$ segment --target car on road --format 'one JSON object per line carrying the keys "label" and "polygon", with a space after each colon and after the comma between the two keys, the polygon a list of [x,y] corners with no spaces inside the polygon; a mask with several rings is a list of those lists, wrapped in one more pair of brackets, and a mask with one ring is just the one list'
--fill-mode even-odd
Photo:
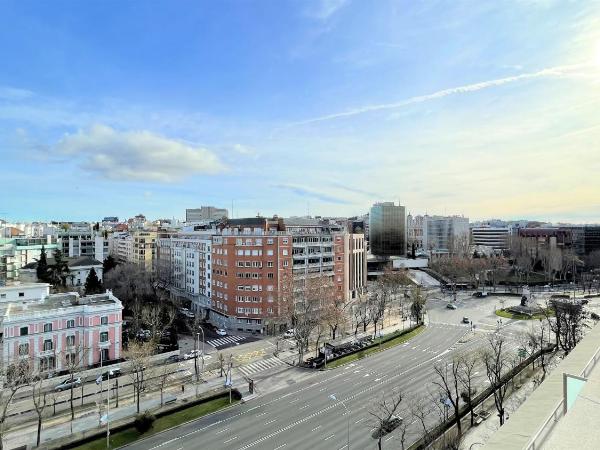
{"label": "car on road", "polygon": [[202,353],[198,350],[192,350],[189,352],[184,354],[183,357],[184,360],[194,359],[197,355],[199,357],[201,354]]}
{"label": "car on road", "polygon": [[462,322],[462,323],[467,324],[471,323],[470,322],[470,319],[467,317],[463,317]]}
{"label": "car on road", "polygon": [[172,355],[170,356],[164,360],[164,364],[167,364],[176,363],[182,360],[182,357],[179,355]]}
{"label": "car on road", "polygon": [[378,439],[387,434],[393,431],[399,426],[401,425],[403,421],[402,417],[397,417],[399,416],[392,415],[388,420],[384,420],[379,428],[374,431],[372,435],[373,439]]}
{"label": "car on road", "polygon": [[121,368],[117,367],[103,373],[102,374],[102,380],[107,380],[110,374],[110,378],[116,378],[122,375],[122,371]]}
{"label": "car on road", "polygon": [[55,391],[59,392],[73,388],[81,386],[82,382],[80,377],[75,379],[71,382],[71,381],[70,377],[69,379],[65,380],[59,384],[55,387]]}
{"label": "car on road", "polygon": [[473,293],[473,297],[481,298],[483,297],[487,297],[488,295],[488,293],[486,292],[480,292],[478,291]]}
{"label": "car on road", "polygon": [[446,307],[447,309],[456,310],[457,308],[457,306],[456,305],[452,303],[448,303]]}
{"label": "car on road", "polygon": [[288,329],[283,335],[284,338],[293,338],[295,334],[295,330],[293,329]]}
{"label": "car on road", "polygon": [[226,330],[222,328],[220,328],[216,330],[215,333],[220,336],[226,336],[227,334]]}

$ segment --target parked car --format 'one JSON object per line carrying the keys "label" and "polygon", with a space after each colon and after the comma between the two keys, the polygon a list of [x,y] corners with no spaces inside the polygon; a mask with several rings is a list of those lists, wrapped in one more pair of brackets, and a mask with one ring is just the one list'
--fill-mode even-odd
{"label": "parked car", "polygon": [[172,355],[165,359],[164,364],[168,364],[175,363],[179,362],[182,359],[180,355]]}
{"label": "parked car", "polygon": [[378,439],[383,436],[390,433],[403,423],[403,418],[396,416],[391,416],[390,419],[383,422],[380,428],[375,430],[372,435],[373,439]]}
{"label": "parked car", "polygon": [[71,382],[70,378],[66,380],[65,380],[59,384],[55,387],[55,391],[60,392],[64,390],[68,390],[72,388],[71,387],[75,388],[81,386],[82,382],[81,383],[81,378],[77,378],[75,379]]}
{"label": "parked car", "polygon": [[487,297],[488,295],[488,293],[486,292],[474,292],[473,295],[475,297],[481,298],[482,297]]}
{"label": "parked car", "polygon": [[456,310],[457,308],[457,306],[456,305],[452,303],[448,303],[446,307],[447,309]]}
{"label": "parked car", "polygon": [[222,328],[220,328],[215,331],[217,335],[222,336],[226,336],[227,334],[226,330]]}
{"label": "parked car", "polygon": [[462,322],[463,323],[468,324],[470,323],[470,319],[467,317],[463,317]]}
{"label": "parked car", "polygon": [[284,338],[293,338],[295,335],[295,330],[293,329],[288,329],[283,335]]}
{"label": "parked car", "polygon": [[582,305],[587,305],[589,302],[589,300],[587,299],[582,299],[581,302]]}

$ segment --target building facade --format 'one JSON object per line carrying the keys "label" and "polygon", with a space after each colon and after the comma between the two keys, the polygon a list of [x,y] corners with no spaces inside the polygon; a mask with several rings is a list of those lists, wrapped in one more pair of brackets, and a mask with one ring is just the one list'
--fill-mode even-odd
{"label": "building facade", "polygon": [[195,222],[208,221],[219,220],[228,218],[228,213],[227,209],[217,208],[213,206],[201,206],[201,208],[186,209],[186,222]]}
{"label": "building facade", "polygon": [[406,224],[405,207],[400,205],[396,205],[392,202],[375,203],[370,210],[369,219],[369,242],[370,250],[373,255],[386,257],[393,256],[402,256],[406,254]]}
{"label": "building facade", "polygon": [[153,271],[156,258],[156,251],[157,231],[135,230],[135,231],[114,233],[109,237],[110,242],[108,247],[111,255],[121,263],[131,263],[139,265],[149,271]]}
{"label": "building facade", "polygon": [[509,227],[478,226],[476,226],[471,228],[471,245],[475,246],[488,247],[496,251],[506,250],[508,247]]}
{"label": "building facade", "polygon": [[41,283],[25,284],[20,283],[0,288],[0,305],[2,309],[2,361],[5,366],[19,360],[28,359],[37,371],[51,373],[64,370],[71,364],[85,367],[109,361],[118,360],[121,356],[122,316],[122,304],[110,291],[102,294],[80,297],[77,293],[59,294],[49,294],[49,285]]}

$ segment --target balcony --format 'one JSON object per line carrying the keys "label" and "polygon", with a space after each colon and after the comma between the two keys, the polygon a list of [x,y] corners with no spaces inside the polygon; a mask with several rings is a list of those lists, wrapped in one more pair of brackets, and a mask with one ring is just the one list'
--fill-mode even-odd
{"label": "balcony", "polygon": [[53,349],[49,349],[51,350],[45,350],[39,351],[38,356],[41,357],[47,357],[54,356],[55,354],[55,350]]}
{"label": "balcony", "polygon": [[102,342],[98,342],[98,347],[101,348],[107,348],[111,346],[111,341],[109,338],[109,340]]}

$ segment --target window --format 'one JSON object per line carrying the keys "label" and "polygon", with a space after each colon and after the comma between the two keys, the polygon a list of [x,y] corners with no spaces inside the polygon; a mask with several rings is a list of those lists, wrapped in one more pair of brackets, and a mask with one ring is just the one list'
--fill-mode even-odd
{"label": "window", "polygon": [[6,294],[0,294],[0,298],[6,298]]}
{"label": "window", "polygon": [[272,273],[268,273],[267,276],[267,278],[272,279],[274,278],[274,274]]}
{"label": "window", "polygon": [[104,343],[107,342],[108,342],[109,338],[108,337],[108,332],[101,332],[100,335],[100,342]]}
{"label": "window", "polygon": [[20,297],[24,297],[25,293],[23,292],[19,292],[18,295]]}
{"label": "window", "polygon": [[267,250],[267,256],[273,256],[273,250]]}
{"label": "window", "polygon": [[283,244],[288,244],[288,238],[283,238]]}
{"label": "window", "polygon": [[268,238],[267,240],[267,244],[273,244],[273,238]]}
{"label": "window", "polygon": [[44,324],[44,332],[51,332],[52,330],[52,323],[48,323]]}
{"label": "window", "polygon": [[272,268],[274,263],[272,262],[274,261],[268,261],[267,263],[267,267],[268,267]]}
{"label": "window", "polygon": [[26,327],[20,327],[20,336],[24,336],[28,335],[28,326],[24,326]]}
{"label": "window", "polygon": [[69,346],[74,346],[75,344],[75,336],[73,335],[71,335],[66,337],[66,345]]}
{"label": "window", "polygon": [[19,344],[19,346],[18,350],[19,356],[25,356],[29,355],[29,343],[22,343],[24,344]]}
{"label": "window", "polygon": [[288,250],[287,249],[283,249],[282,251],[282,255],[285,256],[289,255],[288,254]]}
{"label": "window", "polygon": [[283,267],[288,267],[288,261],[284,261],[283,263]]}
{"label": "window", "polygon": [[104,316],[102,317],[101,318],[101,324],[103,325],[107,325],[108,323],[108,316]]}
{"label": "window", "polygon": [[53,344],[52,340],[45,340],[43,344],[43,350],[45,351],[49,351],[53,350]]}

